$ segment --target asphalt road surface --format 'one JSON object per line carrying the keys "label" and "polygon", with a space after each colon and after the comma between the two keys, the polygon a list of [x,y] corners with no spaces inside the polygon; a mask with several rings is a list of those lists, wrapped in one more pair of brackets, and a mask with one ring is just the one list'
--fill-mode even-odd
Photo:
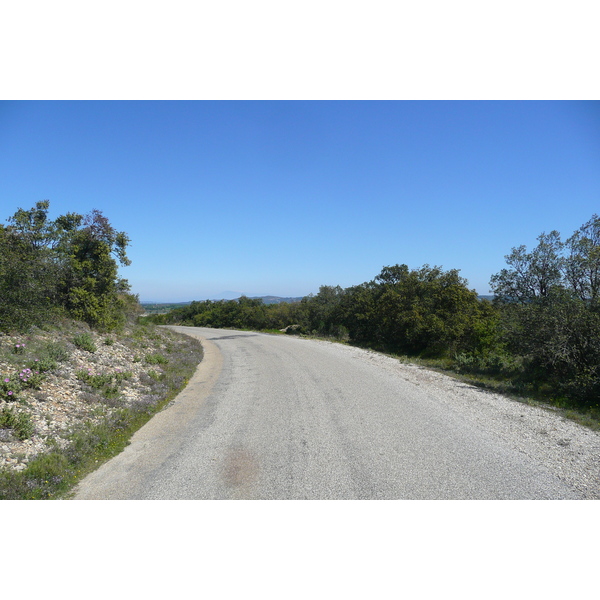
{"label": "asphalt road surface", "polygon": [[527,449],[527,437],[516,433],[506,436],[490,425],[495,418],[474,418],[474,410],[485,393],[438,374],[437,385],[428,383],[428,371],[405,365],[383,355],[338,344],[292,337],[207,328],[173,327],[177,331],[202,338],[206,356],[191,382],[172,404],[136,433],[127,449],[80,482],[75,499],[575,499],[583,497],[577,489]]}

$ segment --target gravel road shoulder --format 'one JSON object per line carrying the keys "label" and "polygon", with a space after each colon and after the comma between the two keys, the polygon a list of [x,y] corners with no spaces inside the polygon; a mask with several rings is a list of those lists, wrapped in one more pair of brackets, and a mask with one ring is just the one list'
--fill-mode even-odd
{"label": "gravel road shoulder", "polygon": [[350,347],[347,349],[358,358],[365,358],[381,367],[415,385],[427,387],[438,402],[442,402],[450,409],[501,439],[513,448],[539,462],[559,478],[575,488],[587,499],[600,499],[600,432],[596,432],[563,417],[552,410],[530,405],[475,387],[443,374],[412,364],[408,364],[376,352]]}

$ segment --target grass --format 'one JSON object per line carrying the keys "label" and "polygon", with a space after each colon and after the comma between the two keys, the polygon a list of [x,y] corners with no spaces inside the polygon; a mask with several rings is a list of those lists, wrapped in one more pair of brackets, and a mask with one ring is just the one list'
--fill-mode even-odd
{"label": "grass", "polygon": [[[99,422],[83,421],[69,433],[66,444],[52,443],[49,451],[32,459],[23,471],[0,470],[0,499],[53,499],[69,497],[75,485],[86,475],[123,450],[129,442],[131,436],[155,414],[166,406],[188,382],[202,358],[202,347],[197,340],[166,330],[158,331],[155,326],[137,325],[129,332],[114,336],[115,340],[131,348],[141,341],[156,350],[149,356],[161,356],[163,360],[159,360],[160,372],[152,369],[143,382],[148,392],[132,404],[126,406],[106,401],[119,392],[119,385],[132,375],[126,371],[114,371],[96,374],[87,371],[79,373],[80,379],[89,389],[85,394],[95,406],[95,414],[100,417]],[[15,436],[22,435],[24,440],[33,433],[28,429],[26,409],[16,411],[9,408],[0,412],[0,427],[10,428]],[[47,344],[45,358],[66,359],[68,352],[62,343]],[[81,339],[77,334],[71,340]],[[88,332],[89,341],[94,342]]]}

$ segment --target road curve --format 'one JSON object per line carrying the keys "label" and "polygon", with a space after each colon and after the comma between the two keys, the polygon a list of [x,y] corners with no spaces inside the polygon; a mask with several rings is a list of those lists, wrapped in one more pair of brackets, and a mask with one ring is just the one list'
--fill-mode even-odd
{"label": "road curve", "polygon": [[[372,352],[326,342],[249,332],[173,326],[174,330],[202,339],[206,355],[190,384],[174,402],[135,434],[128,448],[80,482],[74,499],[578,499],[586,496],[555,469],[533,455],[522,436],[502,435],[499,429],[487,426],[494,418],[476,419],[469,408],[485,397],[485,393],[435,373],[451,387],[428,385],[422,374],[431,373]],[[518,412],[535,409],[519,404]]]}

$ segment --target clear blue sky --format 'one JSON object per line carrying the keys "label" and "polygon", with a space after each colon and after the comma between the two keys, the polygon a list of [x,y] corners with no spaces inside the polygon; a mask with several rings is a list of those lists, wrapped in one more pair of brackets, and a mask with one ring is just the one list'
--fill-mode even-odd
{"label": "clear blue sky", "polygon": [[600,102],[505,101],[113,101],[4,101],[0,103],[0,218],[3,222],[19,208],[31,208],[38,200],[49,199],[51,218],[69,212],[102,211],[116,229],[129,233],[132,265],[120,271],[143,301],[183,301],[215,297],[226,290],[255,295],[301,296],[318,291],[320,285],[352,286],[374,278],[383,266],[404,263],[415,269],[427,263],[460,270],[472,289],[488,294],[490,276],[505,266],[504,255],[520,243],[531,247],[540,233],[556,229],[566,238],[600,209]]}

